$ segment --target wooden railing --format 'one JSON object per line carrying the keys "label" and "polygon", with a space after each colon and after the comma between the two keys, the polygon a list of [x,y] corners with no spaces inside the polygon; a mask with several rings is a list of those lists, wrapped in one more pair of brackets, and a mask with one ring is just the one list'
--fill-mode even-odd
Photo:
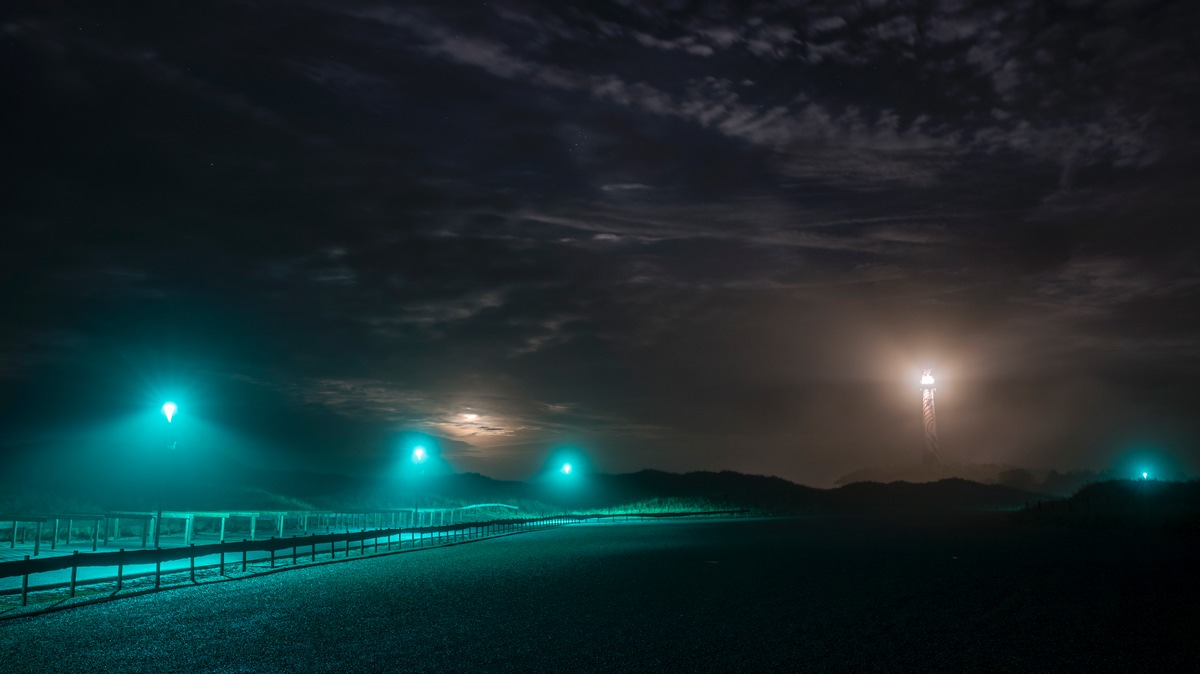
{"label": "wooden railing", "polygon": [[[703,516],[733,516],[747,514],[744,510],[701,512],[564,515],[529,519],[508,519],[461,523],[436,527],[394,528],[259,540],[249,540],[171,548],[125,550],[46,557],[0,563],[0,578],[21,577],[21,605],[27,605],[29,592],[67,587],[72,598],[80,585],[116,582],[116,590],[121,591],[126,580],[151,576],[155,577],[155,588],[160,587],[163,574],[190,573],[191,582],[196,582],[195,570],[217,568],[220,575],[225,575],[227,565],[240,566],[244,572],[251,563],[269,562],[270,568],[289,562],[293,565],[328,555],[330,560],[350,556],[355,549],[365,557],[370,546],[372,553],[378,553],[382,544],[388,552],[401,549],[407,540],[410,548],[431,546],[590,520],[660,519]],[[70,570],[70,581],[30,585],[30,575]],[[116,576],[78,580],[78,569],[88,567],[116,567]],[[189,559],[187,568],[163,570],[163,563]],[[127,574],[126,567],[154,565],[154,571]],[[196,560],[216,556],[218,563],[197,566]],[[0,594],[15,594],[17,590],[7,590]],[[252,559],[249,553],[265,553]]]}
{"label": "wooden railing", "polygon": [[[433,527],[385,529],[241,541],[171,548],[124,550],[39,558],[0,563],[0,578],[21,577],[22,605],[26,605],[29,591],[68,587],[72,597],[78,585],[115,582],[119,592],[125,581],[135,577],[155,576],[155,587],[160,587],[162,575],[189,571],[194,582],[196,568],[218,568],[222,576],[229,564],[240,565],[244,571],[250,563],[269,562],[271,567],[284,560],[294,564],[304,558],[348,556],[355,548],[364,555],[368,546],[376,553],[380,547],[399,549],[407,542],[412,548],[566,523],[568,519],[561,517],[531,519],[494,520]],[[30,586],[30,575],[70,570],[70,581]],[[95,578],[82,581],[78,579],[78,570],[85,567],[116,567],[116,577]],[[126,574],[127,567],[154,565],[154,572]],[[187,559],[188,568],[164,570],[162,564]],[[219,563],[196,567],[196,559],[216,556]],[[251,559],[250,553],[264,553]]]}

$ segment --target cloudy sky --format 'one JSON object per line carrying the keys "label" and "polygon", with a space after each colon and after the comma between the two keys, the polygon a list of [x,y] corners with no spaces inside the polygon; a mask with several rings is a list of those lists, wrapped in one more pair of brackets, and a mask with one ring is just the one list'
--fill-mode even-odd
{"label": "cloudy sky", "polygon": [[1200,272],[1196,215],[1200,204],[1200,11],[1194,3],[1141,0],[678,2],[210,2],[109,10],[106,3],[34,2],[0,10],[0,222],[0,445],[11,455],[91,442],[98,430],[170,396],[232,441],[247,462],[352,472],[392,459],[412,433],[427,434],[456,469],[523,478],[556,446],[577,446],[604,471],[727,469],[772,474],[819,486],[860,467],[918,461],[921,449],[919,368],[937,367],[939,424],[945,461],[1102,468],[1147,447],[1194,471],[1200,438]]}

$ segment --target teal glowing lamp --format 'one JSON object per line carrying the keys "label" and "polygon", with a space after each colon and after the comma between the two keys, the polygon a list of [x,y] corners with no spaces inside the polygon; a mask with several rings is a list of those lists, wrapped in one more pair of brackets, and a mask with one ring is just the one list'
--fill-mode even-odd
{"label": "teal glowing lamp", "polygon": [[564,463],[559,471],[564,475],[570,475],[573,469],[571,463]]}
{"label": "teal glowing lamp", "polygon": [[422,445],[414,448],[411,458],[412,462],[416,464],[420,464],[425,462],[428,456],[427,451]]}
{"label": "teal glowing lamp", "polygon": [[170,424],[177,410],[177,405],[172,402],[165,402],[161,409],[168,422]]}

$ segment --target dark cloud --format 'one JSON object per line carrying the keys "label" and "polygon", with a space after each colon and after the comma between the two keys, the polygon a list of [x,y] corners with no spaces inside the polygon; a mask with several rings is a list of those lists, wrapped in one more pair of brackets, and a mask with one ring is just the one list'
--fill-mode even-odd
{"label": "dark cloud", "polygon": [[[7,447],[34,437],[72,438],[179,378],[210,394],[207,414],[254,439],[248,458],[352,470],[390,452],[405,430],[436,435],[462,469],[518,477],[558,442],[585,446],[604,470],[736,468],[821,483],[865,464],[899,462],[919,451],[913,372],[927,362],[943,373],[944,448],[956,460],[1101,467],[1138,435],[1196,461],[1195,396],[1186,384],[1197,363],[1197,127],[1196,9],[1184,2],[925,2],[701,3],[292,3],[287,6],[228,3],[116,12],[88,3],[7,8],[0,17],[5,245],[0,251],[0,379]],[[87,411],[64,423],[58,416],[60,394]]]}

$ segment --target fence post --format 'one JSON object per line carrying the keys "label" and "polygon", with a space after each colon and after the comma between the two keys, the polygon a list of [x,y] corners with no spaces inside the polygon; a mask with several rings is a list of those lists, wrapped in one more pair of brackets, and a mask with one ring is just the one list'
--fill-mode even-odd
{"label": "fence post", "polygon": [[190,578],[192,583],[196,583],[195,570],[195,564],[194,543],[189,543],[190,559]]}
{"label": "fence post", "polygon": [[[275,549],[272,544],[270,551],[270,568],[275,568]],[[269,540],[273,543],[276,537],[271,536]]]}
{"label": "fence post", "polygon": [[245,572],[247,565],[247,551],[245,547],[246,540],[244,537],[243,542],[244,546],[242,552],[242,571]]}
{"label": "fence post", "polygon": [[[293,549],[292,556],[293,566],[297,565],[297,547],[296,542],[297,541],[293,540]],[[294,540],[297,536],[293,535]]]}
{"label": "fence post", "polygon": [[72,564],[70,584],[70,597],[74,597],[76,593],[77,567],[77,556],[79,553],[78,549],[73,553],[72,560]]}
{"label": "fence post", "polygon": [[219,576],[225,576],[225,552],[223,548],[220,552],[219,571]]}
{"label": "fence post", "polygon": [[[21,606],[27,606],[28,582],[28,571],[22,575],[21,604]],[[28,554],[24,556],[25,561],[28,561],[30,557]],[[15,534],[14,536],[14,543],[15,541]]]}
{"label": "fence post", "polygon": [[155,567],[155,589],[160,589],[161,567],[161,560],[156,560]]}
{"label": "fence post", "polygon": [[118,593],[122,588],[123,584],[124,548],[119,549],[118,558],[118,565],[117,588]]}

